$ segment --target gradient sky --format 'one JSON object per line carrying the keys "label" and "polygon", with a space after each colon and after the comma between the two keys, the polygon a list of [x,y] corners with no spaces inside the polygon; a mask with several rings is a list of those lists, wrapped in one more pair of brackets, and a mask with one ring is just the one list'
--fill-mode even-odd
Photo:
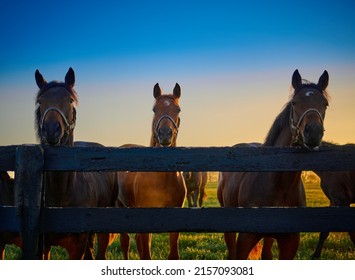
{"label": "gradient sky", "polygon": [[75,88],[79,96],[78,119],[75,131],[75,140],[95,141],[110,146],[118,146],[126,143],[149,144],[151,129],[154,84],[158,82],[165,93],[170,93],[177,81],[181,87],[181,125],[178,140],[178,146],[226,146],[242,142],[262,142],[275,118],[289,98],[292,73],[297,68],[303,78],[316,82],[325,69],[330,75],[329,93],[332,97],[325,121],[325,139],[340,143],[355,142],[355,1],[153,1],[31,1],[3,0],[0,4],[0,145],[36,143],[34,128],[34,98],[38,89],[33,75],[38,68],[47,80],[63,80],[68,68],[72,67],[76,74]]}

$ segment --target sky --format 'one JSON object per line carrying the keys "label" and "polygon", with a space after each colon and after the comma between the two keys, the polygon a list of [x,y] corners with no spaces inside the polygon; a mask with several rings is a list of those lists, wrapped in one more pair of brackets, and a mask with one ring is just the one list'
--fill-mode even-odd
{"label": "sky", "polygon": [[243,142],[263,142],[272,122],[288,100],[291,92],[291,76],[297,68],[302,77],[316,83],[325,69],[330,77],[328,90],[331,99],[325,120],[325,139],[342,144],[355,142],[355,1],[252,1],[154,1],[34,1],[2,0],[0,6],[0,145],[37,143],[34,130],[34,98],[38,90],[33,76],[37,68],[47,81],[56,80],[63,81],[70,66],[74,69],[76,77],[75,89],[78,94],[77,121],[74,136],[74,140],[98,142],[108,146],[118,146],[128,143],[150,145],[153,98],[153,86],[158,82],[165,93],[171,93],[176,82],[181,86],[181,123],[177,146],[228,146]]}

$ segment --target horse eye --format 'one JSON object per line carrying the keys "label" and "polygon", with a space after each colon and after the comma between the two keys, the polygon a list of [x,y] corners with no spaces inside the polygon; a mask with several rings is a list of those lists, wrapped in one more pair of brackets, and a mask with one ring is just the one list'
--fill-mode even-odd
{"label": "horse eye", "polygon": [[74,99],[70,98],[70,103],[71,105],[74,101]]}
{"label": "horse eye", "polygon": [[154,108],[151,110],[155,113],[156,113],[156,109]]}

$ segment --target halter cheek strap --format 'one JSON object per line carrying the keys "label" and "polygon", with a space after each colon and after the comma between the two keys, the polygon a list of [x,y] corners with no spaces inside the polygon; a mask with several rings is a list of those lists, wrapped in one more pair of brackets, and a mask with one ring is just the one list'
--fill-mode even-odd
{"label": "halter cheek strap", "polygon": [[296,125],[294,124],[293,113],[293,106],[291,106],[290,115],[290,125],[292,129],[296,131],[295,137],[294,135],[293,137],[293,141],[291,141],[295,144],[298,144],[300,139],[300,134],[301,134],[300,130],[300,126],[302,122],[306,115],[312,112],[316,113],[319,117],[321,121],[322,126],[324,121],[324,120],[321,114],[317,109],[313,108],[311,108],[305,111],[301,116],[298,121]]}

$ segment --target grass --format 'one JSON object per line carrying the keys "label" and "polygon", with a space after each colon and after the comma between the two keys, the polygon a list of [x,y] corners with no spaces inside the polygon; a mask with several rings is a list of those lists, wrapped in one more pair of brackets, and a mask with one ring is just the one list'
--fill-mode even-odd
{"label": "grass", "polygon": [[[227,252],[222,233],[181,233],[179,246],[181,259],[186,259],[203,260],[208,259],[217,260],[226,259]],[[355,252],[354,247],[347,233],[330,233],[330,234],[323,248],[322,255],[322,259],[343,260],[355,259]],[[329,201],[322,192],[319,186],[319,180],[315,179],[305,184],[307,200],[307,205],[311,207],[321,207],[329,205]],[[301,241],[296,259],[303,260],[309,259],[316,247],[318,240],[318,233],[301,233]],[[167,259],[169,244],[169,238],[167,233],[153,234],[152,243],[152,259]],[[206,188],[207,198],[204,203],[204,207],[218,207],[219,205],[216,195],[217,186],[217,182],[209,182]],[[109,247],[107,254],[107,259],[123,259],[123,256],[118,239]],[[6,245],[6,259],[17,259],[21,256],[18,247]],[[55,246],[51,251],[51,257],[54,259],[67,259],[67,254],[65,250]],[[131,239],[130,259],[134,260],[139,259],[134,240],[134,235],[130,235]],[[273,252],[276,259],[277,256],[277,247],[274,243]]]}

